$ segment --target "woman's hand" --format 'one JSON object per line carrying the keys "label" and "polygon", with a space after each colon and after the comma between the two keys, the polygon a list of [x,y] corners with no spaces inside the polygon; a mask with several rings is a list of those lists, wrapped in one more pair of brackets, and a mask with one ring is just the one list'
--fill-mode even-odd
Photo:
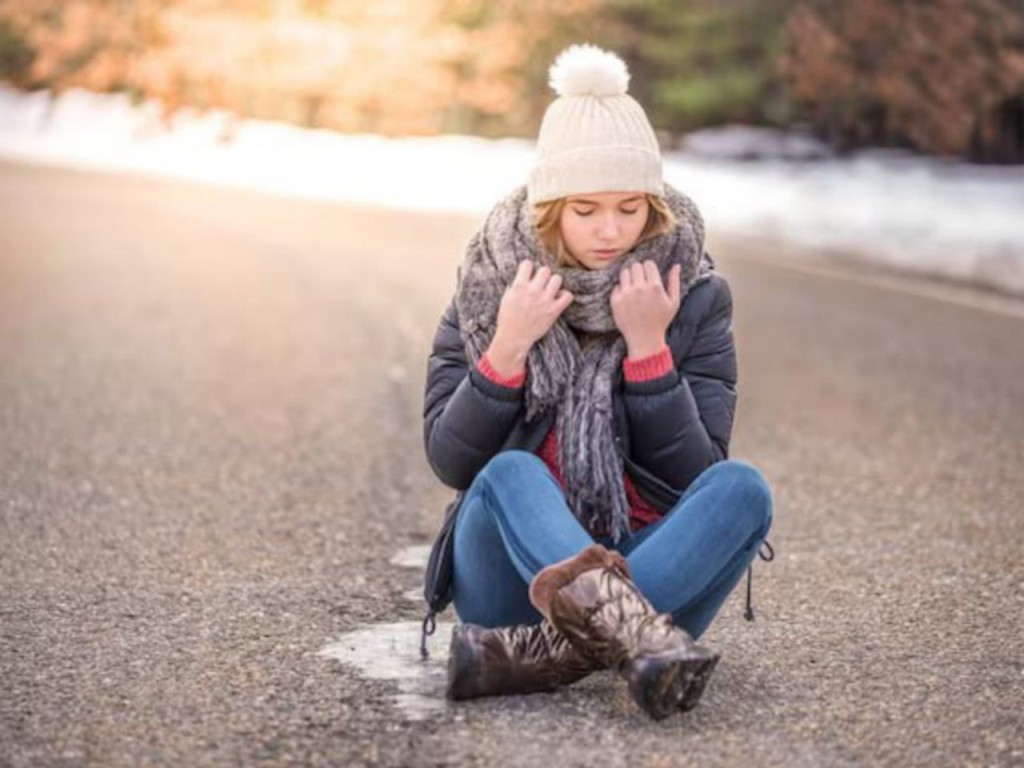
{"label": "woman's hand", "polygon": [[626,342],[629,359],[639,359],[659,352],[665,343],[665,334],[681,303],[680,275],[682,267],[677,264],[670,269],[667,279],[667,290],[661,279],[657,265],[649,260],[623,269],[620,274],[619,283],[612,291],[610,301],[613,317]]}
{"label": "woman's hand", "polygon": [[486,354],[493,368],[502,376],[514,376],[524,369],[527,355],[533,344],[546,334],[564,310],[570,305],[574,298],[573,294],[561,288],[562,278],[544,265],[535,271],[531,261],[521,261],[514,279],[505,292],[499,306],[495,334]]}

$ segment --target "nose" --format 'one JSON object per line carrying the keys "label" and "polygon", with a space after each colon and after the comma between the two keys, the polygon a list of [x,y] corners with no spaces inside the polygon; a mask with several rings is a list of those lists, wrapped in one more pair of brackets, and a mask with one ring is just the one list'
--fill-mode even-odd
{"label": "nose", "polygon": [[614,212],[601,217],[598,233],[602,239],[612,241],[617,239],[619,234],[619,226]]}

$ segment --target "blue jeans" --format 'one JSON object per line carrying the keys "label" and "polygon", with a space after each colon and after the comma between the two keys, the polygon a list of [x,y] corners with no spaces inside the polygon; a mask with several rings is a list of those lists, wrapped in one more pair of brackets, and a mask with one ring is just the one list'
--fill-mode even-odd
{"label": "blue jeans", "polygon": [[[560,485],[539,457],[525,451],[508,451],[497,454],[476,477],[464,497],[455,529],[453,601],[460,620],[490,627],[536,623],[543,619],[529,601],[528,587],[535,574],[547,565],[569,558],[595,541],[571,513]],[[672,614],[673,621],[696,638],[704,632],[756,554],[772,523],[771,491],[761,473],[747,462],[726,459],[709,467],[692,482],[676,505],[662,518],[615,546],[606,538],[597,542],[618,550],[627,560],[634,582],[659,612]]]}

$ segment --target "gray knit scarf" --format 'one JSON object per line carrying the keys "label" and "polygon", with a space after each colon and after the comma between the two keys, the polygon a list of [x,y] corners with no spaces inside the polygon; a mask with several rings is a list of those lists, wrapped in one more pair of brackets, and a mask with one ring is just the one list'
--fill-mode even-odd
{"label": "gray knit scarf", "polygon": [[612,402],[613,384],[626,352],[626,345],[612,318],[609,297],[623,267],[653,259],[664,278],[673,264],[681,264],[681,293],[684,297],[693,281],[713,267],[703,250],[704,228],[702,217],[691,199],[666,184],[664,196],[679,222],[673,230],[638,245],[615,264],[603,270],[555,266],[554,258],[538,240],[524,185],[494,206],[470,241],[459,275],[456,301],[462,336],[470,363],[475,364],[486,351],[495,332],[498,307],[505,290],[515,276],[518,263],[527,259],[549,267],[563,277],[563,286],[576,297],[545,336],[532,347],[527,360],[528,380],[525,393],[526,419],[531,421],[540,414],[555,409],[559,466],[563,475],[567,501],[575,516],[590,532],[610,533],[615,542],[629,535],[629,507],[623,482],[624,465],[614,440]]}

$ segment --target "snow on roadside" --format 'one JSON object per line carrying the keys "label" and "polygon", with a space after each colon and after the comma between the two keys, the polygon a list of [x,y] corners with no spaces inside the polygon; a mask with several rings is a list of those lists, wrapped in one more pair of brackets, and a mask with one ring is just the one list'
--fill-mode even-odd
{"label": "snow on roadside", "polygon": [[[453,211],[482,216],[494,202],[524,180],[533,157],[533,143],[522,139],[492,140],[466,136],[392,139],[371,135],[346,135],[257,120],[234,121],[226,113],[199,114],[186,110],[176,114],[169,130],[161,125],[155,103],[133,107],[125,97],[71,90],[53,101],[46,92],[23,93],[0,84],[0,157],[44,164],[137,173],[245,188],[300,198],[352,202],[426,211]],[[695,135],[685,151],[666,154],[666,179],[696,199],[712,231],[730,232],[843,251],[901,267],[989,286],[1024,296],[1024,167],[984,167],[880,151],[862,152],[848,158],[834,158],[806,143],[796,145],[806,160],[769,159],[791,151],[794,141],[731,126]],[[745,155],[768,159],[737,160]]]}

